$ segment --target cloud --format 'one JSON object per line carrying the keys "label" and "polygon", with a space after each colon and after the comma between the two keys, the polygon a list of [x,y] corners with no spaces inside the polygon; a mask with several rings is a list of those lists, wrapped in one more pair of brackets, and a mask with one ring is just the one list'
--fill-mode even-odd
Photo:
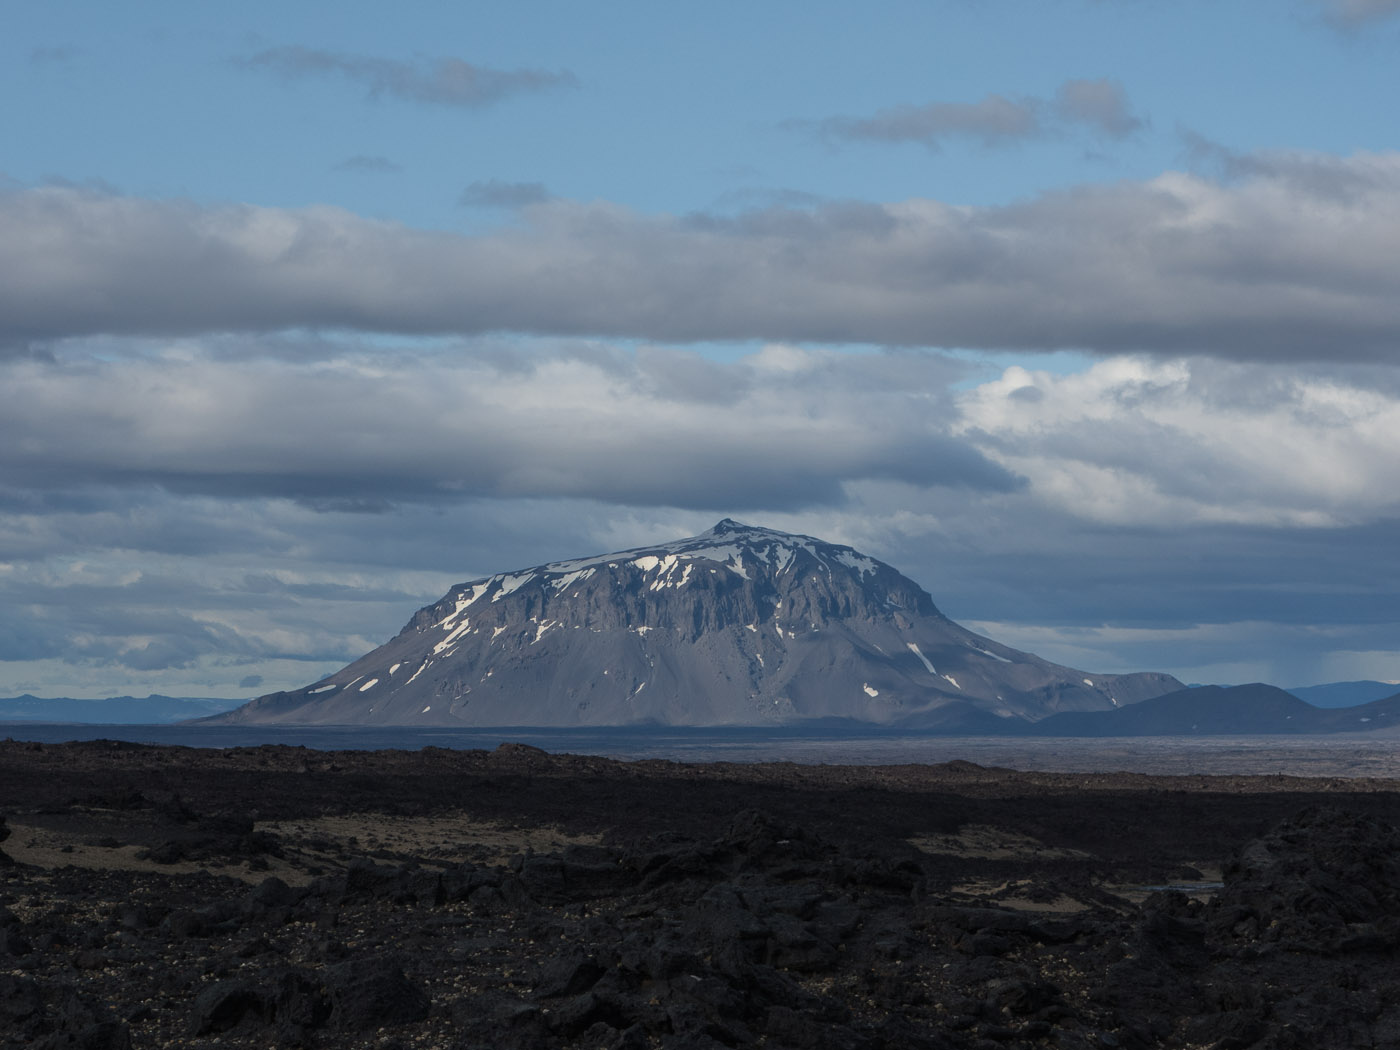
{"label": "cloud", "polygon": [[1142,128],[1145,121],[1131,113],[1125,91],[1119,82],[1109,79],[1081,80],[1067,80],[1056,92],[1055,109],[1063,119],[1084,124],[1111,138],[1123,138]]}
{"label": "cloud", "polygon": [[952,618],[983,624],[992,636],[1096,672],[1157,667],[1205,680],[1327,681],[1348,651],[1384,667],[1396,629],[1392,581],[1400,570],[1400,483],[1392,451],[1400,440],[1400,374],[1387,366],[1242,366],[1202,359],[1113,358],[1066,375],[1014,367],[967,387],[967,365],[925,351],[839,352],[776,344],[729,363],[673,348],[544,343],[528,351],[492,341],[385,350],[351,344],[319,355],[239,353],[184,340],[66,343],[54,363],[10,362],[0,375],[0,657],[9,681],[87,682],[94,691],[239,696],[239,679],[256,672],[267,690],[303,684],[392,636],[418,607],[473,576],[700,532],[725,514],[855,545],[911,575]]}
{"label": "cloud", "polygon": [[1363,205],[1365,201],[1387,193],[1392,175],[1383,165],[1362,162],[1360,157],[1346,158],[1314,152],[1294,150],[1235,151],[1190,129],[1182,128],[1177,131],[1183,143],[1185,158],[1193,170],[1208,172],[1233,185],[1249,181],[1266,182],[1287,188],[1301,197]]}
{"label": "cloud", "polygon": [[80,53],[77,49],[69,46],[42,46],[31,49],[28,56],[31,64],[38,65],[65,65],[72,62]]}
{"label": "cloud", "polygon": [[514,209],[547,202],[551,197],[545,185],[539,182],[507,182],[494,180],[472,182],[460,195],[458,204],[471,207]]}
{"label": "cloud", "polygon": [[818,123],[817,128],[826,135],[838,139],[895,142],[920,142],[934,148],[950,137],[967,137],[989,146],[1033,137],[1044,133],[1037,100],[1013,100],[997,94],[990,94],[975,103],[938,102],[920,106],[904,105],[882,110],[868,118],[832,117]]}
{"label": "cloud", "polygon": [[[370,639],[393,632],[425,595],[437,596],[450,580],[441,573],[378,572],[364,564],[355,567],[306,564],[305,555],[292,567],[287,551],[258,541],[259,564],[269,566],[270,588],[246,580],[246,560],[215,549],[195,558],[166,551],[138,552],[89,547],[80,558],[53,557],[7,563],[0,575],[0,662],[25,663],[48,660],[70,667],[106,667],[140,674],[218,665],[243,668],[225,682],[223,691],[231,691],[237,678],[249,673],[248,663],[304,665],[293,673],[303,676],[306,662],[344,662],[378,643]],[[286,507],[213,506],[198,498],[179,501],[179,510],[200,519],[220,513],[241,519],[263,514],[286,523],[297,515]],[[156,532],[173,524],[158,518],[161,500],[148,500],[143,510],[144,526]],[[374,620],[379,622],[368,636],[362,629]]]}
{"label": "cloud", "polygon": [[346,172],[373,174],[396,173],[403,170],[400,165],[382,156],[361,154],[349,157],[334,166],[334,170]]}
{"label": "cloud", "polygon": [[0,338],[0,362],[7,359],[26,358],[41,361],[53,361],[54,357],[50,348],[40,343],[25,339],[8,339]]}
{"label": "cloud", "polygon": [[1400,0],[1313,0],[1325,8],[1327,17],[1335,24],[1344,28],[1356,28],[1366,24],[1386,18],[1400,12]]}
{"label": "cloud", "polygon": [[1310,528],[1344,528],[1400,514],[1400,466],[1392,452],[1400,443],[1400,394],[1384,379],[1364,373],[1349,377],[1332,369],[1261,374],[1258,369],[1201,361],[1120,358],[1097,364],[1081,374],[1058,376],[1017,367],[961,396],[958,432],[1007,469],[1027,478],[1037,500],[1081,519],[1104,525],[1170,527],[1197,525]]}
{"label": "cloud", "polygon": [[283,46],[264,50],[237,63],[253,71],[267,71],[288,80],[316,77],[338,77],[363,86],[372,101],[388,97],[400,101],[467,108],[489,105],[515,95],[577,85],[577,80],[571,73],[536,70],[495,70],[451,57],[402,61],[294,46]]}
{"label": "cloud", "polygon": [[[927,415],[956,365],[899,354],[881,362],[774,346],[737,364],[720,365],[680,352],[506,354],[500,362],[450,354],[342,357],[328,362],[228,361],[199,356],[10,366],[0,387],[0,481],[28,491],[100,484],[237,498],[283,497],[327,513],[385,511],[395,501],[456,502],[470,497],[582,498],[640,506],[770,508],[839,503],[846,480],[893,477],[914,484],[1009,490],[1020,483]],[[909,386],[928,376],[917,395]]]}
{"label": "cloud", "polygon": [[247,689],[252,690],[256,689],[262,685],[264,681],[263,675],[251,674],[242,678],[238,684],[240,689]]}
{"label": "cloud", "polygon": [[969,139],[989,148],[1064,132],[1078,125],[1110,138],[1122,139],[1144,126],[1142,120],[1131,113],[1125,91],[1119,82],[1107,79],[1074,79],[1062,83],[1052,100],[1030,96],[1012,98],[992,92],[976,102],[935,102],[922,105],[902,105],[884,109],[869,117],[833,117],[815,122],[792,121],[791,127],[809,128],[837,140],[889,142],[917,142],[938,150],[948,139]]}
{"label": "cloud", "polygon": [[1392,264],[1400,229],[1400,155],[1251,157],[1241,176],[1223,180],[1172,172],[1149,180],[1080,186],[1004,207],[965,207],[920,198],[897,203],[828,202],[810,208],[774,207],[732,215],[651,216],[606,203],[549,202],[528,209],[520,225],[478,236],[418,230],[325,207],[295,210],[138,199],[71,186],[0,191],[0,341],[41,341],[99,333],[162,335],[344,328],[409,334],[497,332],[628,337],[676,342],[733,339],[1100,352],[1203,353],[1248,360],[1394,360],[1400,323],[1400,274]]}

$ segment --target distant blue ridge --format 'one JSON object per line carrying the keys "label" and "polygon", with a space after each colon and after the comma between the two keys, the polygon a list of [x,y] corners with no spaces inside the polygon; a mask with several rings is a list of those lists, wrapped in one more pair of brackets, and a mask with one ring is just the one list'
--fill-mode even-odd
{"label": "distant blue ridge", "polygon": [[1357,706],[1393,696],[1400,692],[1400,685],[1378,681],[1362,680],[1364,681],[1342,682],[1302,687],[1289,687],[1286,691],[1317,707],[1334,708]]}
{"label": "distant blue ridge", "polygon": [[173,697],[153,695],[142,698],[127,696],[97,699],[41,698],[26,694],[18,697],[0,699],[0,722],[24,722],[123,725],[169,724],[188,719],[221,713],[245,703],[242,699]]}
{"label": "distant blue ridge", "polygon": [[[1318,708],[1341,708],[1362,705],[1393,696],[1400,692],[1400,684],[1369,680],[1361,680],[1296,687],[1283,687],[1284,691]],[[1195,689],[1214,687],[1229,688],[1227,683],[1193,683],[1188,683],[1188,688]]]}

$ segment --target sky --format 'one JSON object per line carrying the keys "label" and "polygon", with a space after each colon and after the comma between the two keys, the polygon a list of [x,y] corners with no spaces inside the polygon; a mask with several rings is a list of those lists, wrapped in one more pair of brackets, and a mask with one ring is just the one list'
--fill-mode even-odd
{"label": "sky", "polygon": [[947,615],[1000,641],[1091,672],[1162,670],[1190,682],[1305,684],[1400,675],[1400,0],[898,0],[680,4],[562,0],[204,4],[52,2],[8,7],[0,50],[0,471],[0,695],[247,697],[310,683],[385,641],[457,581],[695,534],[728,517],[853,545],[918,581]]}

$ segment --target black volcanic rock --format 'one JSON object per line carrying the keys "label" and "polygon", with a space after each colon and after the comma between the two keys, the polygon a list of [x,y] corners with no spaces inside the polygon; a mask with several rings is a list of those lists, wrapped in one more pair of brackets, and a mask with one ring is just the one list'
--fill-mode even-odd
{"label": "black volcanic rock", "polygon": [[1101,676],[1061,667],[972,633],[942,615],[926,592],[897,571],[848,547],[725,520],[703,535],[665,544],[505,573],[459,585],[440,601],[419,611],[396,638],[319,683],[291,692],[274,693],[205,722],[485,726],[669,725],[771,725],[826,717],[933,729],[942,723],[991,731],[998,721],[1042,718],[1057,711],[1104,710],[1181,688],[1176,679],[1160,674]]}

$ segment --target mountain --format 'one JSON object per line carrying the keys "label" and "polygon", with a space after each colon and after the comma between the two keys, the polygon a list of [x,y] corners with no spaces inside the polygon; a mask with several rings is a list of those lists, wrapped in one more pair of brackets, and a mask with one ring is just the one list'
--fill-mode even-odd
{"label": "mountain", "polygon": [[26,694],[18,697],[0,698],[0,722],[37,722],[118,725],[135,724],[167,724],[225,711],[240,705],[238,700],[202,698],[182,698],[153,695],[141,698],[127,696],[99,699],[41,698]]}
{"label": "mountain", "polygon": [[1389,682],[1364,680],[1358,681],[1329,683],[1304,687],[1291,687],[1286,691],[1317,707],[1324,708],[1352,707],[1400,694],[1400,684]]}
{"label": "mountain", "polygon": [[1163,674],[1094,675],[1054,664],[973,633],[941,615],[928,594],[893,568],[845,546],[725,520],[703,535],[664,544],[515,571],[466,582],[415,615],[397,637],[328,678],[298,690],[270,694],[209,722],[486,726],[669,725],[769,725],[830,717],[934,729],[947,718],[962,726],[1019,718],[1035,720],[1059,711],[1107,709],[1182,688],[1178,680]]}
{"label": "mountain", "polygon": [[1044,719],[1020,731],[1037,736],[1094,737],[1314,734],[1376,731],[1400,726],[1400,694],[1355,707],[1321,709],[1279,688],[1257,683],[1232,687],[1208,686],[1192,688],[1151,698],[1133,706],[1111,711],[1062,713]]}

